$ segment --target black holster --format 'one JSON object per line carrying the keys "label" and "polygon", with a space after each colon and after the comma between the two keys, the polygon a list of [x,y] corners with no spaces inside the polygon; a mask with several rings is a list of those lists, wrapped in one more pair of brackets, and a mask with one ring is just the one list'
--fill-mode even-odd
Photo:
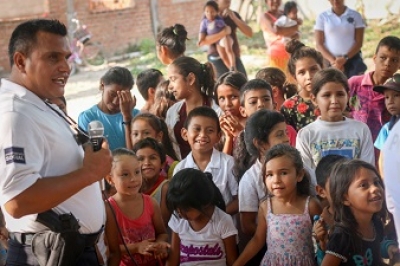
{"label": "black holster", "polygon": [[80,227],[78,221],[72,213],[59,215],[52,210],[51,210],[38,214],[37,221],[41,223],[50,229],[46,231],[35,234],[32,239],[32,252],[36,257],[40,266],[68,266],[75,265],[77,261],[84,251],[86,245],[84,235],[80,234],[78,230]]}

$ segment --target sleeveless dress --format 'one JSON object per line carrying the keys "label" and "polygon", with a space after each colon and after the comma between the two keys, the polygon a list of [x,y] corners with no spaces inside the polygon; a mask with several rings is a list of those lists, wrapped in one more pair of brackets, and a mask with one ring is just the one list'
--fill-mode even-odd
{"label": "sleeveless dress", "polygon": [[[154,213],[154,210],[151,197],[142,193],[143,201],[143,212],[138,218],[134,219],[130,219],[122,212],[117,203],[111,196],[109,199],[109,201],[114,209],[118,225],[120,227],[125,243],[128,244],[140,242],[144,240],[151,239],[155,239],[156,237],[155,229],[152,221],[152,217]],[[123,255],[120,262],[119,266],[132,266],[136,265],[141,266],[158,266],[158,261],[154,257],[148,256],[144,256],[140,254],[132,254],[136,262],[135,265],[128,255]],[[122,242],[120,239],[120,245]]]}
{"label": "sleeveless dress", "polygon": [[308,209],[310,196],[306,201],[305,208],[303,214],[278,214],[276,215],[271,212],[271,199],[267,198],[268,209],[266,217],[267,223],[267,251],[260,265],[265,266],[315,266],[312,238],[312,225]]}

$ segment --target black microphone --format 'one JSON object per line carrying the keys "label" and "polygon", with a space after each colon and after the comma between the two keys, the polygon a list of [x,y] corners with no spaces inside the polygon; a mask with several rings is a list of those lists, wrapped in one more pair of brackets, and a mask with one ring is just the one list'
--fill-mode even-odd
{"label": "black microphone", "polygon": [[89,137],[93,147],[93,151],[99,151],[101,148],[103,140],[104,131],[104,127],[102,123],[100,121],[96,120],[91,122],[90,122],[88,126],[88,131]]}

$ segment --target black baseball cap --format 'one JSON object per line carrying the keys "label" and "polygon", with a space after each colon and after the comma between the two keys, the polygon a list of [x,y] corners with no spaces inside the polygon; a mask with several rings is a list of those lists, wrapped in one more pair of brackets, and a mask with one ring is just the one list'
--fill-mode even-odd
{"label": "black baseball cap", "polygon": [[396,91],[400,92],[400,73],[396,73],[392,76],[394,77],[389,78],[383,85],[374,86],[373,90],[379,93],[383,93],[387,89]]}

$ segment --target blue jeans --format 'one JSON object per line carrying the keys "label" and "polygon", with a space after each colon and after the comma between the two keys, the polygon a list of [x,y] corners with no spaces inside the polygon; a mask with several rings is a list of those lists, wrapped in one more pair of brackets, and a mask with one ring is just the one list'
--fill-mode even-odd
{"label": "blue jeans", "polygon": [[362,75],[367,69],[367,67],[362,58],[361,53],[357,53],[356,55],[351,58],[347,59],[349,60],[344,64],[344,73],[347,77],[348,79],[352,77],[353,76]]}
{"label": "blue jeans", "polygon": [[[212,54],[214,55],[209,55],[207,56],[208,62],[209,62],[214,66],[215,74],[215,75],[217,79],[223,74],[227,72],[229,72],[229,70],[223,62],[221,58],[220,58],[218,54]],[[242,73],[247,77],[247,74],[244,66],[240,58],[236,57],[236,70]]]}

